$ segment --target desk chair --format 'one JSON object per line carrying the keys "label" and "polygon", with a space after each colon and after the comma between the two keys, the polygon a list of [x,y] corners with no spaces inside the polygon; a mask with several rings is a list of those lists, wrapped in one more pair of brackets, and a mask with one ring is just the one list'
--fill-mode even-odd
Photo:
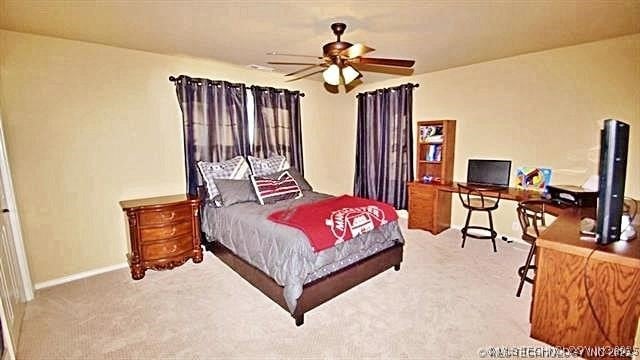
{"label": "desk chair", "polygon": [[536,249],[536,240],[541,232],[546,229],[545,214],[545,205],[550,203],[545,200],[527,200],[519,203],[517,209],[518,219],[522,229],[522,239],[531,245],[525,264],[517,269],[520,280],[516,295],[519,298],[525,281],[533,284],[534,278],[527,277],[530,270],[536,270],[535,260],[533,261]]}
{"label": "desk chair", "polygon": [[[494,229],[491,211],[497,210],[501,195],[498,191],[496,199],[487,198],[485,194],[489,189],[465,186],[465,185],[458,184],[458,194],[464,208],[468,209],[465,225],[461,230],[462,232],[462,249],[464,247],[467,236],[478,239],[491,239],[493,247],[493,251],[497,252],[495,240],[497,236],[497,233]],[[487,212],[489,220],[489,227],[479,226],[470,226],[469,223],[473,211],[478,211]],[[485,231],[488,232],[488,235],[480,235],[468,233],[469,229]]]}

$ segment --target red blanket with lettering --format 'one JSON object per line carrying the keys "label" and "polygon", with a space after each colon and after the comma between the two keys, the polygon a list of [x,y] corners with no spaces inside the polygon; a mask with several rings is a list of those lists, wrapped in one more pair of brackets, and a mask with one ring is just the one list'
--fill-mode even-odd
{"label": "red blanket with lettering", "polygon": [[356,236],[372,230],[386,223],[397,219],[397,214],[394,207],[384,203],[367,199],[345,195],[301,205],[291,209],[276,211],[268,216],[269,220],[286,225],[297,228],[304,232],[315,252],[329,248],[337,244],[351,239]]}

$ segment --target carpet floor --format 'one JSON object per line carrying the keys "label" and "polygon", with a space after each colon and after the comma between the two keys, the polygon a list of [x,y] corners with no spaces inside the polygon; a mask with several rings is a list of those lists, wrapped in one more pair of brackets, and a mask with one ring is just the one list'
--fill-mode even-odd
{"label": "carpet floor", "polygon": [[524,262],[527,249],[500,241],[498,253],[493,253],[489,241],[469,239],[464,249],[460,249],[460,231],[451,229],[435,237],[427,232],[406,229],[406,221],[401,219],[406,241],[403,264],[399,272],[389,270],[333,299],[306,314],[304,326],[296,327],[290,315],[253,287],[211,254],[207,253],[202,264],[188,263],[171,271],[149,271],[141,282],[131,280],[128,268],[38,291],[35,299],[27,305],[18,352],[18,359],[107,359],[324,358],[442,359],[479,358],[480,349],[492,346],[544,346],[529,337],[529,312],[531,286],[527,285],[521,298],[515,298],[517,283],[516,268]]}

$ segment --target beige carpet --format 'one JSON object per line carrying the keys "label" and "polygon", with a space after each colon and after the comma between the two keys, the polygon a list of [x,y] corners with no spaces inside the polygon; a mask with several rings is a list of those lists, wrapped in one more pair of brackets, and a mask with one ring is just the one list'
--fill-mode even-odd
{"label": "beige carpet", "polygon": [[514,296],[517,284],[516,268],[523,262],[527,250],[499,241],[499,253],[493,253],[487,240],[468,239],[465,249],[460,249],[460,231],[451,229],[436,237],[422,231],[406,231],[405,259],[399,272],[389,270],[307,313],[304,326],[298,328],[288,313],[276,305],[209,253],[202,264],[188,263],[172,271],[156,272],[150,270],[142,281],[132,281],[127,270],[116,271],[37,292],[36,299],[27,305],[18,354],[20,359],[150,359],[169,358],[192,359],[231,358],[453,358],[478,358],[478,348],[500,345],[543,345],[529,337],[530,285],[519,299]]}

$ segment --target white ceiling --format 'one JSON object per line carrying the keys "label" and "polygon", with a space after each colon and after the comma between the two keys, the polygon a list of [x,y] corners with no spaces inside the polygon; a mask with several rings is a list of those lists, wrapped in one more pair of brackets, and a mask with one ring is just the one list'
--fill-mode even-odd
{"label": "white ceiling", "polygon": [[[297,58],[267,56],[266,52],[279,51],[315,55],[321,55],[321,45],[336,40],[329,27],[332,22],[341,21],[348,25],[343,40],[353,43],[362,42],[378,50],[368,56],[416,59],[415,74],[429,72],[526,53],[640,32],[640,0],[558,0],[482,1],[478,0],[456,1],[307,1],[160,1],[0,0],[0,28],[160,53],[216,59],[240,65],[256,64],[265,65],[268,60],[301,60]],[[365,74],[366,81],[380,80],[389,76]],[[298,67],[282,66],[276,69],[284,72],[293,71]]]}

